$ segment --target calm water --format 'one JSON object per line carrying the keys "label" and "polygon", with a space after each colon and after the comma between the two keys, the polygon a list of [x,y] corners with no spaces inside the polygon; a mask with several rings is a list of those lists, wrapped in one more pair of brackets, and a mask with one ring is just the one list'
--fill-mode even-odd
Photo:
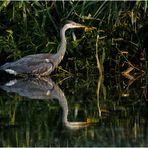
{"label": "calm water", "polygon": [[[142,77],[130,83],[127,79],[120,76],[112,77],[105,77],[101,84],[100,90],[97,89],[97,85],[99,81],[95,76],[90,76],[89,78],[73,77],[65,79],[53,78],[53,80],[49,78],[39,79],[32,78],[28,79],[15,79],[5,82],[1,81],[0,98],[0,146],[148,146],[148,119],[147,115],[148,111],[147,102],[147,82],[146,77]],[[99,90],[99,97],[96,95]]]}

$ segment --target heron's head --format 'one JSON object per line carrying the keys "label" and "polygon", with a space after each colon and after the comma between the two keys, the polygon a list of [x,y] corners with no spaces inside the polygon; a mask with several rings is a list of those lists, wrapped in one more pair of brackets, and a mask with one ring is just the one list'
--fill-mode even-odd
{"label": "heron's head", "polygon": [[65,30],[72,28],[84,28],[87,27],[81,24],[77,23],[76,23],[72,21],[67,21],[65,25],[64,26]]}

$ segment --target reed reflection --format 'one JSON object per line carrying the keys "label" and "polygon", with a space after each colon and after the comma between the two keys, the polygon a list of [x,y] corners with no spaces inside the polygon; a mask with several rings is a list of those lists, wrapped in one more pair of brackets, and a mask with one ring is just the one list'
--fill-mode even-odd
{"label": "reed reflection", "polygon": [[92,123],[90,121],[82,122],[72,122],[68,121],[68,105],[67,100],[64,93],[59,87],[59,86],[54,83],[51,78],[47,77],[43,77],[45,78],[35,78],[19,79],[15,79],[8,82],[2,85],[0,85],[0,88],[8,92],[13,92],[18,94],[21,96],[28,97],[26,98],[33,99],[52,100],[58,100],[59,104],[63,110],[62,119],[63,126],[69,129],[78,129],[86,127]]}

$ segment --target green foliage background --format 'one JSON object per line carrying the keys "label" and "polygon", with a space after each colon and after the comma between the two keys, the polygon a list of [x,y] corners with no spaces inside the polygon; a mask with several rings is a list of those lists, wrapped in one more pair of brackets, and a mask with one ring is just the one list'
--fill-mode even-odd
{"label": "green foliage background", "polygon": [[[68,45],[68,51],[63,63],[65,68],[71,71],[74,69],[74,71],[88,69],[92,70],[92,68],[96,67],[95,52],[97,34],[101,38],[99,44],[99,56],[101,60],[101,63],[106,63],[118,71],[121,61],[133,60],[139,65],[141,56],[144,60],[144,68],[147,64],[146,43],[148,35],[148,15],[147,11],[148,5],[147,1],[84,1],[1,1],[0,4],[0,63],[2,64],[8,61],[13,61],[29,54],[34,54],[38,53],[51,52],[53,53],[57,51],[57,48],[60,42],[59,31],[66,20],[72,20],[89,26],[90,27],[95,27],[98,29],[88,32],[79,31],[75,30],[76,40],[72,41],[71,33],[67,33]],[[125,57],[121,54],[123,51],[128,52],[128,57]],[[67,67],[67,63],[69,63]]]}

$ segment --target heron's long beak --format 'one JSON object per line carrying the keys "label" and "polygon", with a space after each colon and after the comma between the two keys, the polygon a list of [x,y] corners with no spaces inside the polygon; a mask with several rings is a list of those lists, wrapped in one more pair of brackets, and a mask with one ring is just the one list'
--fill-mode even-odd
{"label": "heron's long beak", "polygon": [[80,28],[86,28],[88,26],[82,25],[81,24]]}
{"label": "heron's long beak", "polygon": [[86,30],[89,31],[97,29],[98,28],[93,27],[89,27],[78,23],[77,22],[75,27],[78,28],[84,28],[85,30],[86,32]]}
{"label": "heron's long beak", "polygon": [[77,23],[74,27],[75,28],[86,28],[87,26]]}
{"label": "heron's long beak", "polygon": [[98,30],[97,29],[96,27],[87,27],[86,25],[85,30],[85,32],[94,30]]}
{"label": "heron's long beak", "polygon": [[85,30],[85,32],[94,30],[98,30],[97,29],[96,27],[90,27],[83,25],[81,25],[80,28],[84,28]]}

